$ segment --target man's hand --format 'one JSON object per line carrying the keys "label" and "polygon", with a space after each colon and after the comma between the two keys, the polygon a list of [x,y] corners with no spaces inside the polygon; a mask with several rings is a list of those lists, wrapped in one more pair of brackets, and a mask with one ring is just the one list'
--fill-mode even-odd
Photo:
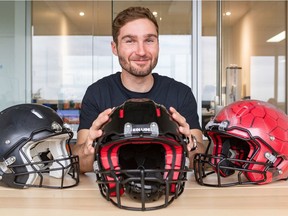
{"label": "man's hand", "polygon": [[89,130],[87,129],[83,129],[78,132],[77,137],[77,143],[72,147],[72,151],[74,155],[78,155],[79,156],[80,166],[80,172],[84,173],[87,172],[93,171],[94,153],[95,150],[93,146],[93,142],[99,137],[101,136],[103,132],[100,128],[109,120],[109,116],[112,111],[112,107],[99,114],[92,124],[92,125]]}
{"label": "man's hand", "polygon": [[[193,159],[195,154],[198,153],[203,153],[205,152],[205,148],[203,144],[203,140],[202,131],[198,129],[190,129],[190,127],[186,120],[175,108],[171,107],[170,106],[169,110],[172,117],[179,125],[179,132],[183,134],[184,136],[189,138],[189,143],[187,144],[187,148],[189,152],[190,164],[190,168],[194,167],[193,166]],[[196,149],[193,151],[191,151],[191,149]]]}
{"label": "man's hand", "polygon": [[187,146],[187,147],[189,151],[194,147],[195,147],[193,142],[191,140],[191,133],[189,124],[187,123],[185,118],[178,112],[177,112],[175,108],[171,107],[170,106],[169,110],[171,114],[173,119],[179,124],[179,132],[183,134],[185,137],[189,138],[189,142],[190,141]]}
{"label": "man's hand", "polygon": [[89,154],[93,153],[94,155],[94,147],[92,146],[94,141],[99,137],[101,136],[103,132],[101,129],[102,126],[108,121],[109,117],[109,115],[112,111],[112,109],[110,108],[103,111],[103,112],[98,115],[97,119],[93,122],[91,127],[90,127],[86,142],[85,143],[85,148],[84,152],[85,154]]}

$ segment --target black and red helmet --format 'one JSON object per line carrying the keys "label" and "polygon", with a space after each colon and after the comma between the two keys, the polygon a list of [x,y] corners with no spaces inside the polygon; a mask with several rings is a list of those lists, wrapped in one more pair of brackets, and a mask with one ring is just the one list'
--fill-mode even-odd
{"label": "black and red helmet", "polygon": [[[95,157],[94,168],[101,193],[105,198],[120,208],[132,210],[152,210],[166,207],[183,192],[189,165],[188,153],[186,143],[184,137],[178,132],[178,124],[174,121],[165,107],[154,102],[148,99],[130,99],[121,105],[115,108],[111,114],[108,123],[103,126],[103,134],[97,141],[95,148]],[[137,202],[133,201],[131,206],[131,198]],[[126,204],[126,200],[130,204]]]}
{"label": "black and red helmet", "polygon": [[244,100],[235,102],[225,107],[206,125],[205,132],[210,141],[212,153],[206,152],[206,154],[196,154],[194,161],[195,178],[198,183],[202,185],[221,187],[242,184],[266,184],[278,180],[287,179],[288,175],[288,116],[281,110],[266,102],[255,100]]}

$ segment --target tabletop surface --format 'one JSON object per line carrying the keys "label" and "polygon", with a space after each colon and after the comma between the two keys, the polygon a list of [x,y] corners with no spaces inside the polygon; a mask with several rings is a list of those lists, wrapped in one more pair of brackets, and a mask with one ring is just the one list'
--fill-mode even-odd
{"label": "tabletop surface", "polygon": [[191,216],[196,215],[211,215],[215,216],[220,215],[262,215],[276,216],[281,214],[286,216],[288,212],[288,181],[281,181],[264,185],[240,186],[235,186],[222,188],[201,186],[196,183],[192,174],[188,178],[183,194],[176,199],[172,204],[165,208],[151,211],[133,211],[120,209],[102,197],[96,182],[96,177],[94,173],[88,173],[80,176],[80,184],[75,187],[64,189],[54,189],[38,188],[16,189],[0,186],[0,215],[13,215],[31,216],[35,215],[39,216],[74,215],[88,216],[93,215],[102,216],[112,216],[147,215],[151,216],[158,215],[163,215],[167,216],[172,215],[187,215]]}

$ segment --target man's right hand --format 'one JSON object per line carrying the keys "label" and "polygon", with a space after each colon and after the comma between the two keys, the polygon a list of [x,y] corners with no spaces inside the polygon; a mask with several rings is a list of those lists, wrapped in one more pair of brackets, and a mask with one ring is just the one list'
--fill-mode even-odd
{"label": "man's right hand", "polygon": [[79,156],[80,166],[80,172],[83,173],[93,171],[94,153],[95,150],[93,146],[93,142],[99,137],[101,136],[103,132],[100,128],[109,120],[109,116],[112,111],[112,108],[108,108],[98,115],[98,116],[94,121],[89,129],[82,129],[78,131],[77,138],[77,143],[71,148],[72,150],[73,155],[77,155]]}

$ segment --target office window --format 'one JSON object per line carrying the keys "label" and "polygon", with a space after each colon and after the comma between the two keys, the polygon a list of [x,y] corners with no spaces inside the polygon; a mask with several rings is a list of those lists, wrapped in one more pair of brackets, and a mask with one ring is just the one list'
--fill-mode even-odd
{"label": "office window", "polygon": [[79,110],[81,107],[81,101],[88,86],[99,79],[105,76],[121,70],[117,57],[113,56],[110,43],[112,41],[111,30],[112,19],[122,10],[130,6],[142,6],[150,8],[154,13],[159,25],[160,33],[159,39],[160,43],[160,52],[157,66],[154,71],[160,74],[169,76],[190,86],[191,84],[191,36],[192,2],[188,1],[92,1],[52,1],[33,1],[32,8],[32,24],[33,28],[32,43],[32,96],[33,102],[47,105],[52,107],[57,110],[68,123],[72,119],[75,125],[75,118],[70,118],[65,115],[69,112],[62,112],[62,110]]}
{"label": "office window", "polygon": [[[285,37],[287,18],[287,1],[222,1],[222,34],[223,66],[222,71],[223,75],[222,86],[226,88],[225,72],[224,68],[232,65],[241,67],[240,85],[237,86],[241,93],[241,98],[249,98],[272,102],[275,105],[286,111],[285,98],[287,98],[285,87],[287,78],[284,71],[288,72],[285,65],[285,61],[287,52],[287,40]],[[227,97],[228,93],[224,91],[222,96],[225,104],[228,102]],[[275,35],[283,37],[275,40]]]}
{"label": "office window", "polygon": [[27,95],[25,89],[30,90],[30,89],[26,82],[26,76],[28,72],[26,66],[25,60],[29,61],[29,57],[26,58],[27,51],[26,40],[26,24],[25,22],[27,14],[26,13],[26,5],[25,1],[0,1],[0,84],[1,88],[0,95],[0,111],[10,106],[20,103],[24,103]]}

